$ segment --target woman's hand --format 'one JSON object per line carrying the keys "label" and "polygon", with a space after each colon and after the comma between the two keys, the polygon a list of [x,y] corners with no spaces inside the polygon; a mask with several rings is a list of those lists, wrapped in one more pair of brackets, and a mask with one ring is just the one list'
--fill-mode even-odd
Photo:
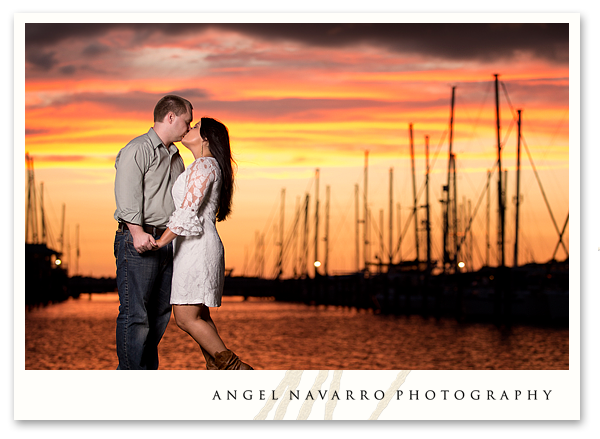
{"label": "woman's hand", "polygon": [[169,228],[167,228],[160,238],[156,240],[156,244],[152,246],[152,250],[155,251],[167,245],[173,241],[177,236],[176,234],[172,232]]}
{"label": "woman's hand", "polygon": [[158,239],[155,244],[152,245],[152,250],[155,251],[159,250],[160,248],[164,247],[165,244],[160,240],[162,239]]}

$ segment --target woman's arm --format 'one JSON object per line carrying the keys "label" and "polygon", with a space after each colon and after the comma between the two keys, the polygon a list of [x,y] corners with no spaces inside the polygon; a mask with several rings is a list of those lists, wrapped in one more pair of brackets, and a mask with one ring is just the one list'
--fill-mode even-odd
{"label": "woman's arm", "polygon": [[207,190],[214,181],[214,171],[207,168],[204,164],[202,160],[198,160],[191,166],[190,171],[186,179],[186,192],[181,206],[177,207],[171,216],[166,230],[153,248],[154,251],[165,246],[174,240],[178,236],[182,235],[184,236],[199,235],[203,233],[202,219],[197,216],[197,212],[203,200]]}

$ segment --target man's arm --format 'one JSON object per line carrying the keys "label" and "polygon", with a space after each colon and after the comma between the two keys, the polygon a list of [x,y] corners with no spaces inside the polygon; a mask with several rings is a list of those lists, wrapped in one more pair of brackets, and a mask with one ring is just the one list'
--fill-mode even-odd
{"label": "man's arm", "polygon": [[146,233],[141,224],[143,224],[143,205],[144,201],[143,188],[143,181],[148,159],[144,153],[143,148],[130,147],[122,149],[117,159],[118,165],[116,170],[115,187],[115,195],[119,220],[125,222],[132,236],[134,247],[139,254],[152,249],[157,244],[152,236]]}

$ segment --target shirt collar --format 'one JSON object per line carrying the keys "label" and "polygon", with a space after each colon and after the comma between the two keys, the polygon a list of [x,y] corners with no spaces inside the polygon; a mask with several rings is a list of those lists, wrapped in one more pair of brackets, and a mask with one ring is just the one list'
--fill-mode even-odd
{"label": "shirt collar", "polygon": [[157,148],[161,145],[163,145],[163,142],[153,128],[149,128],[151,129],[147,133],[151,141],[152,147]]}
{"label": "shirt collar", "polygon": [[[151,141],[152,145],[155,149],[164,144],[158,135],[153,128],[149,128],[151,129],[147,133]],[[178,148],[172,143],[170,145],[166,146],[167,150],[171,153],[175,153],[178,152]]]}

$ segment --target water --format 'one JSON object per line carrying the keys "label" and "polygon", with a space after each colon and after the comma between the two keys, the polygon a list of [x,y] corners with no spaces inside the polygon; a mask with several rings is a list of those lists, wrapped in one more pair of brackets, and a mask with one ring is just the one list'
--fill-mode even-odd
{"label": "water", "polygon": [[[364,370],[437,370],[478,369],[533,370],[569,369],[569,338],[567,329],[543,328],[519,326],[503,331],[490,324],[460,324],[451,319],[425,319],[419,316],[405,317],[375,315],[370,312],[338,307],[312,307],[300,304],[224,297],[222,308],[212,310],[212,316],[226,345],[256,369],[271,370],[359,369]],[[115,322],[118,312],[118,296],[114,293],[86,295],[60,303],[26,311],[26,369],[112,370],[116,368]],[[204,360],[196,343],[171,320],[159,347],[160,369],[205,369]]]}

